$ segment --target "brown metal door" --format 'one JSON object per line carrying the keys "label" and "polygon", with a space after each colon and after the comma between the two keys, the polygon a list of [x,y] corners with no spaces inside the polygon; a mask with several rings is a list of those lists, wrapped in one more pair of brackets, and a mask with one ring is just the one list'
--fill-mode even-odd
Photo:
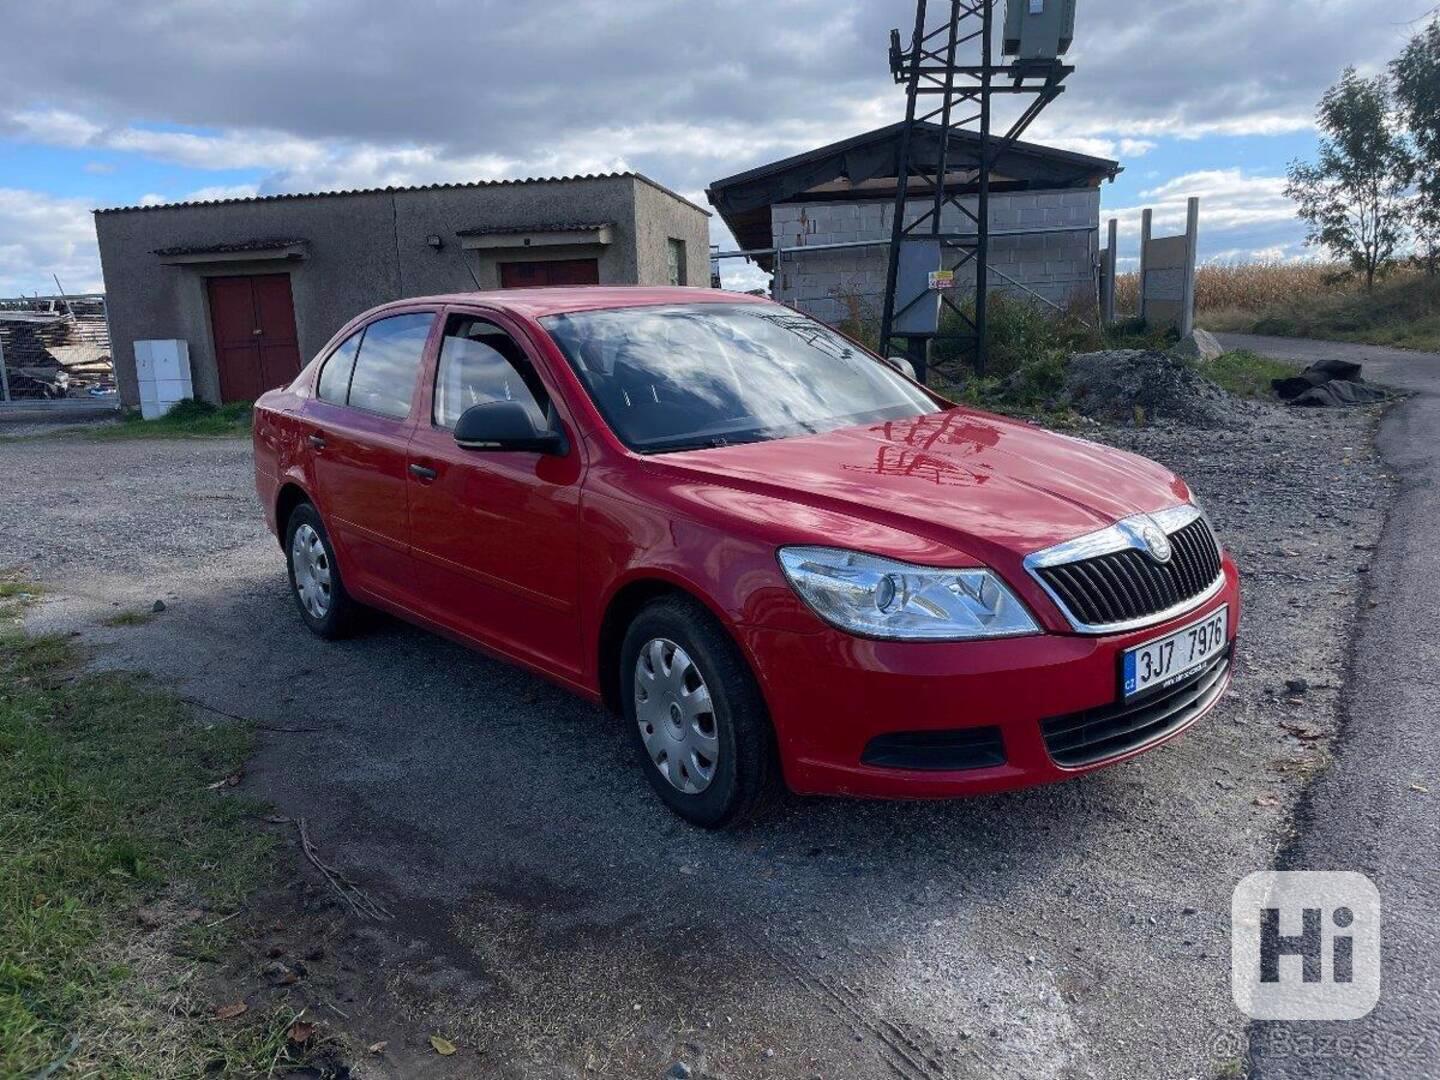
{"label": "brown metal door", "polygon": [[285,384],[299,373],[300,361],[289,275],[284,274],[209,278],[207,283],[222,402],[253,401],[266,391]]}
{"label": "brown metal door", "polygon": [[510,262],[500,264],[501,283],[503,288],[584,285],[599,284],[598,260],[592,259]]}

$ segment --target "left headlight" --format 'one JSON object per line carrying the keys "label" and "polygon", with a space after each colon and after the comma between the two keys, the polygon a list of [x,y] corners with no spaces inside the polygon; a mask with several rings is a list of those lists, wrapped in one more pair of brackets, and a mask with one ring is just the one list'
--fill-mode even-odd
{"label": "left headlight", "polygon": [[779,561],[791,586],[823,620],[843,630],[863,636],[886,639],[940,641],[985,639],[1037,633],[1041,630],[1027,610],[997,575],[987,569],[950,569],[921,567],[848,550],[808,546],[780,548]]}

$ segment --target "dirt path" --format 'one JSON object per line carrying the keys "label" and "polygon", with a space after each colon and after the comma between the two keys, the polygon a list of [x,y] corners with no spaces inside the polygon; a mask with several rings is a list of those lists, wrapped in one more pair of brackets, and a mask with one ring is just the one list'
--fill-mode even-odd
{"label": "dirt path", "polygon": [[[32,628],[80,631],[99,663],[150,670],[207,708],[263,724],[263,749],[242,787],[306,818],[326,856],[384,899],[397,921],[356,931],[369,962],[339,999],[360,1041],[390,1039],[387,1058],[361,1064],[366,1074],[657,1077],[680,1061],[698,1078],[1207,1077],[1237,1064],[1246,1031],[1228,988],[1228,908],[1235,882],[1272,862],[1293,806],[1336,724],[1342,660],[1367,556],[1354,547],[1377,539],[1387,497],[1366,414],[1258,410],[1242,430],[1152,429],[1109,436],[1168,462],[1190,477],[1245,571],[1245,636],[1235,688],[1223,706],[1188,736],[1131,764],[1051,789],[942,805],[792,800],[777,817],[745,832],[714,836],[683,827],[650,796],[613,721],[537,679],[393,622],[340,646],[311,640],[290,606],[280,552],[262,528],[252,495],[248,445],[227,441],[96,444],[77,440],[0,442],[7,491],[0,515],[0,566],[23,565],[55,590],[34,612]],[[103,617],[162,599],[168,608],[144,626],[105,628]],[[435,1057],[425,1039],[440,1030],[462,1047],[453,1059]],[[1291,701],[1283,682],[1306,676],[1314,689]]]}
{"label": "dirt path", "polygon": [[[1309,362],[1326,356],[1362,362],[1366,378],[1410,390],[1415,395],[1387,415],[1380,432],[1379,449],[1402,482],[1375,557],[1365,616],[1352,653],[1353,680],[1344,701],[1343,733],[1335,764],[1311,791],[1299,819],[1299,835],[1281,859],[1285,869],[1358,869],[1372,878],[1381,893],[1383,928],[1382,998],[1370,1017],[1345,1024],[1300,1023],[1260,1025],[1256,1032],[1257,1074],[1262,1077],[1440,1077],[1440,782],[1440,639],[1435,632],[1437,603],[1432,586],[1440,577],[1440,396],[1440,355],[1340,343],[1221,335],[1226,346]],[[1351,1052],[1338,1052],[1334,1039],[1342,1026]]]}

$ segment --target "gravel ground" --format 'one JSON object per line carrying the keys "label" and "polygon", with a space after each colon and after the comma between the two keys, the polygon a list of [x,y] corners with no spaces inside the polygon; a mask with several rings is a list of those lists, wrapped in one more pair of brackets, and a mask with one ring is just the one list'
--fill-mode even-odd
{"label": "gravel ground", "polygon": [[[1223,704],[1186,737],[1128,764],[1055,788],[940,805],[791,799],[774,818],[741,833],[710,835],[682,826],[649,795],[615,723],[545,682],[391,621],[354,641],[326,646],[308,637],[289,603],[280,552],[259,521],[245,444],[229,441],[114,443],[50,440],[0,442],[6,484],[0,565],[22,567],[54,589],[31,616],[34,630],[80,631],[99,664],[149,669],[207,708],[262,724],[262,748],[242,787],[309,821],[319,848],[398,913],[395,923],[357,930],[359,967],[336,993],[361,1043],[388,1038],[386,1058],[360,1063],[359,1075],[657,1077],[681,1060],[695,1077],[1177,1077],[1229,1075],[1244,1054],[1245,1024],[1229,999],[1228,907],[1237,880],[1272,863],[1303,787],[1327,758],[1357,601],[1390,493],[1372,445],[1374,414],[1254,408],[1233,431],[1172,427],[1095,430],[1091,435],[1164,460],[1191,480],[1243,569],[1245,610],[1236,684]],[[118,609],[147,608],[161,598],[168,608],[146,625],[112,630],[100,622]],[[424,1040],[438,1030],[460,1044],[455,1058],[438,1059]]]}
{"label": "gravel ground", "polygon": [[1297,815],[1295,836],[1278,857],[1281,869],[1358,869],[1375,882],[1382,904],[1381,992],[1378,1004],[1366,1018],[1341,1024],[1312,1021],[1268,1022],[1252,1027],[1253,1076],[1261,1080],[1311,1078],[1400,1078],[1440,1076],[1440,925],[1439,818],[1433,801],[1440,790],[1440,734],[1434,721],[1440,710],[1440,640],[1423,629],[1434,624],[1435,600],[1426,585],[1440,575],[1440,551],[1433,542],[1440,513],[1440,354],[1350,344],[1224,334],[1225,345],[1306,363],[1327,357],[1361,362],[1367,379],[1409,390],[1412,396],[1386,414],[1377,445],[1388,469],[1400,479],[1378,548],[1351,656],[1352,678],[1341,701],[1343,722],[1333,765],[1308,790]]}

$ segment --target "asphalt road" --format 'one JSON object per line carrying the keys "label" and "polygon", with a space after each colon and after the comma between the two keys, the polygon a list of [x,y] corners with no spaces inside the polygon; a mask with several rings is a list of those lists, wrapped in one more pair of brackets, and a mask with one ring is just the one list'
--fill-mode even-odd
{"label": "asphalt road", "polygon": [[1299,810],[1296,839],[1282,852],[1278,868],[1297,870],[1360,870],[1378,885],[1382,907],[1382,979],[1380,1003],[1367,1018],[1344,1022],[1269,1022],[1255,1026],[1253,1041],[1257,1077],[1440,1077],[1440,722],[1440,644],[1434,588],[1440,573],[1440,356],[1379,347],[1221,334],[1224,345],[1308,363],[1330,357],[1362,362],[1364,378],[1413,391],[1413,396],[1389,412],[1379,432],[1379,449],[1401,481],[1376,553],[1365,611],[1350,659],[1350,676],[1334,765],[1314,784]]}
{"label": "asphalt road", "polygon": [[[52,589],[30,618],[34,630],[79,631],[98,665],[152,671],[220,723],[239,716],[260,725],[262,746],[241,788],[307,819],[324,855],[386,902],[398,919],[382,927],[358,927],[366,960],[343,1003],[361,1041],[390,1040],[384,1061],[361,1063],[364,1076],[655,1077],[682,1061],[696,1078],[1203,1077],[1234,1074],[1245,1052],[1246,1023],[1229,999],[1229,896],[1240,877],[1270,865],[1338,716],[1341,666],[1361,585],[1354,545],[1376,539],[1387,496],[1364,414],[1270,411],[1235,432],[1151,429],[1110,435],[1185,472],[1245,571],[1245,643],[1233,692],[1204,723],[1168,747],[1074,783],[994,798],[935,804],[791,800],[775,817],[743,832],[715,835],[685,827],[652,798],[614,721],[537,679],[392,621],[333,646],[309,638],[290,604],[280,552],[259,521],[245,442],[0,441],[0,567],[21,566]],[[167,609],[144,626],[105,626],[116,610],[146,610],[159,598]],[[442,1060],[425,1043],[434,1030],[455,1039],[461,1053]],[[1286,697],[1283,680],[1297,674],[1314,684],[1303,700]]]}

